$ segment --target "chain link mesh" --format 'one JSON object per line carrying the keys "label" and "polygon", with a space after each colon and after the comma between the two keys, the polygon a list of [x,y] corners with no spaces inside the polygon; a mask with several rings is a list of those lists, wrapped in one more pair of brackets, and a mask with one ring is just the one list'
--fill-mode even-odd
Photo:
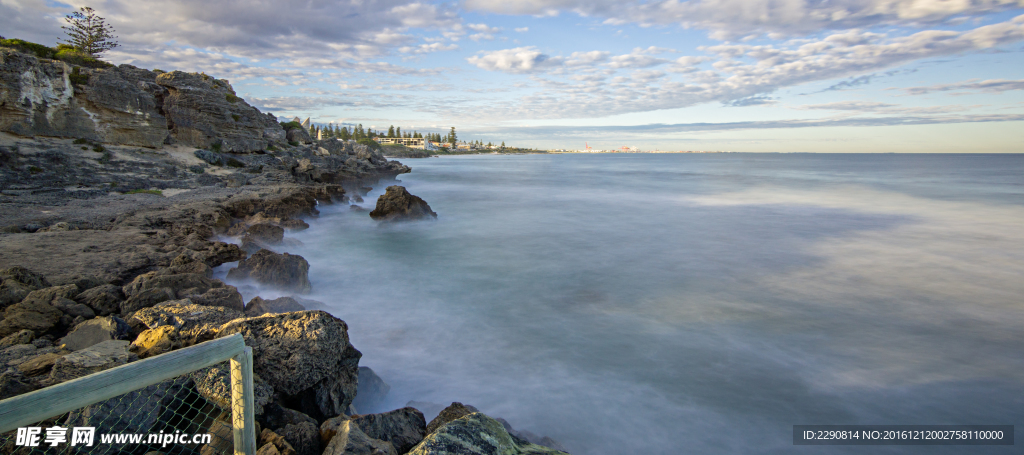
{"label": "chain link mesh", "polygon": [[[232,386],[243,391],[241,381],[232,384],[229,360],[210,367],[198,370],[54,417],[0,435],[0,455],[64,454],[139,455],[214,455],[234,453],[232,425]],[[93,428],[92,446],[81,440],[88,440],[82,432],[81,428]],[[38,443],[35,447],[24,445],[30,437],[28,431],[38,431],[34,434]]]}

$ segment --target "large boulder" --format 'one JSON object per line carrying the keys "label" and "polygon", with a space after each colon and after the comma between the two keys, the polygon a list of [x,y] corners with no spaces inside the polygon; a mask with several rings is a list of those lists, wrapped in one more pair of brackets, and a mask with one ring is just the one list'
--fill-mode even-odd
{"label": "large boulder", "polygon": [[390,442],[399,453],[406,453],[423,439],[426,434],[426,423],[423,415],[418,409],[407,407],[384,413],[353,416],[352,420],[368,437]]}
{"label": "large boulder", "polygon": [[251,279],[262,284],[267,284],[285,290],[307,293],[312,289],[308,277],[309,264],[303,257],[286,253],[280,254],[263,249],[246,259],[239,261],[238,266],[229,271],[227,278],[240,280]]}
{"label": "large boulder", "polygon": [[244,311],[243,298],[235,286],[226,285],[223,287],[212,288],[201,294],[194,294],[186,296],[190,299],[197,305],[222,307],[238,311]]}
{"label": "large boulder", "polygon": [[395,449],[391,443],[370,437],[363,432],[357,424],[350,420],[343,420],[334,430],[334,434],[321,455],[397,455],[401,453]]}
{"label": "large boulder", "polygon": [[23,267],[14,267],[0,271],[0,310],[4,309],[12,304],[22,301],[32,291],[50,286],[46,279],[41,275],[35,273]]}
{"label": "large boulder", "polygon": [[128,351],[129,342],[122,340],[111,340],[102,342],[84,349],[65,355],[60,359],[56,361],[51,371],[50,378],[53,383],[59,383],[126,364],[138,358]]}
{"label": "large boulder", "polygon": [[183,298],[188,295],[195,294],[201,294],[210,289],[225,286],[222,282],[209,278],[202,273],[186,273],[163,275],[156,272],[150,272],[139,276],[121,289],[130,298],[142,291],[150,289],[171,289],[177,298]]}
{"label": "large boulder", "polygon": [[295,299],[291,297],[282,297],[271,300],[265,300],[257,296],[250,300],[245,306],[244,310],[246,315],[250,317],[259,316],[265,314],[273,314],[307,310],[306,307],[301,304]]}
{"label": "large boulder", "polygon": [[560,455],[566,453],[513,438],[505,429],[501,423],[481,413],[472,413],[447,423],[428,435],[417,445],[406,454],[411,455],[533,455]]}
{"label": "large boulder", "polygon": [[[228,411],[232,410],[232,398],[230,368],[225,364],[220,364],[194,371],[189,374],[195,384],[196,391],[204,398],[223,410]],[[258,416],[264,414],[264,407],[272,401],[274,389],[259,376],[254,374],[254,414]]]}
{"label": "large boulder", "polygon": [[241,247],[247,251],[255,251],[282,243],[285,228],[267,223],[259,223],[248,228],[241,240]]}
{"label": "large boulder", "polygon": [[437,214],[431,210],[428,204],[422,199],[411,194],[402,186],[394,185],[388,187],[385,193],[378,198],[376,208],[369,213],[372,219],[383,221],[394,221],[437,218]]}
{"label": "large boulder", "polygon": [[82,292],[76,296],[75,301],[88,306],[94,310],[98,315],[103,316],[119,312],[121,302],[123,302],[125,297],[120,287],[110,284],[100,285]]}
{"label": "large boulder", "polygon": [[178,143],[201,149],[218,149],[223,152],[246,153],[264,150],[272,143],[283,143],[285,139],[284,130],[273,116],[263,114],[237,96],[228,82],[202,74],[175,71],[158,75],[155,82],[167,90],[163,106],[172,135]]}
{"label": "large boulder", "polygon": [[390,390],[390,386],[381,379],[370,367],[360,366],[358,370],[358,387],[356,396],[352,403],[357,412],[362,413],[371,412],[379,406]]}
{"label": "large boulder", "polygon": [[358,363],[361,353],[350,345],[345,322],[323,311],[304,311],[239,319],[226,323],[220,328],[218,336],[225,336],[240,332],[244,336],[246,345],[252,347],[254,358],[254,372],[264,379],[277,391],[304,405],[298,410],[322,420],[317,415],[330,416],[341,414],[350,404],[356,392],[358,377]]}
{"label": "large boulder", "polygon": [[73,351],[81,350],[105,341],[116,340],[123,340],[128,338],[130,329],[127,323],[119,318],[115,317],[101,317],[80,323],[66,336],[57,342],[58,345],[62,345],[67,349]]}
{"label": "large boulder", "polygon": [[142,331],[132,343],[129,350],[142,358],[146,358],[165,353],[177,349],[181,347],[181,342],[178,336],[177,328],[170,325],[164,325]]}
{"label": "large boulder", "polygon": [[286,134],[286,138],[288,142],[293,142],[302,145],[310,144],[314,141],[309,134],[304,128],[299,127],[297,128],[289,128]]}
{"label": "large boulder", "polygon": [[0,323],[0,338],[25,330],[30,330],[37,336],[42,335],[54,328],[60,320],[63,313],[48,302],[38,301],[29,301],[26,297],[26,301],[8,307],[4,312],[4,319]]}
{"label": "large boulder", "polygon": [[196,305],[188,299],[164,302],[153,307],[143,309],[134,313],[128,322],[134,327],[140,325],[150,329],[162,326],[171,326],[175,328],[182,346],[186,347],[215,338],[219,327],[229,321],[244,317],[244,313],[223,307],[212,307]]}
{"label": "large boulder", "polygon": [[442,410],[430,423],[426,425],[426,433],[432,433],[442,426],[452,421],[473,413],[479,412],[479,410],[473,406],[469,405],[465,405],[459,402],[453,402],[452,404]]}

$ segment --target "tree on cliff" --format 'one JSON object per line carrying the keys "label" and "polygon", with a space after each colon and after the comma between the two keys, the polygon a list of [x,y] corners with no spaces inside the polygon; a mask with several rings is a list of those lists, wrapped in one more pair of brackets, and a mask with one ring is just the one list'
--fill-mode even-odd
{"label": "tree on cliff", "polygon": [[105,23],[105,19],[97,15],[91,7],[83,7],[78,11],[64,17],[68,24],[62,27],[68,36],[64,41],[76,49],[93,57],[119,46],[113,33],[115,31],[112,27]]}

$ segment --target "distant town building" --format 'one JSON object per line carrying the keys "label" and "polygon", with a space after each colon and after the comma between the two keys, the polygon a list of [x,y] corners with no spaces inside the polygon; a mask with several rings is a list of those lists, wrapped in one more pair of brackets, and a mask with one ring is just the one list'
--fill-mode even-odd
{"label": "distant town building", "polygon": [[427,148],[426,143],[430,142],[425,140],[425,138],[400,138],[378,137],[373,138],[380,144],[399,144],[407,147],[421,149]]}

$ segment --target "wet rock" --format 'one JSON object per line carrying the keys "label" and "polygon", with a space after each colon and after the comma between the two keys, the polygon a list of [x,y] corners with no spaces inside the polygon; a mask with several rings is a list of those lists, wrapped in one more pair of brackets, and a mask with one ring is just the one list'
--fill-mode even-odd
{"label": "wet rock", "polygon": [[47,302],[31,301],[27,298],[22,302],[8,307],[4,312],[4,320],[0,322],[0,337],[4,337],[27,329],[39,336],[53,329],[58,323],[62,315],[61,311],[55,308]]}
{"label": "wet rock", "polygon": [[154,328],[167,325],[176,328],[178,335],[183,347],[189,346],[212,339],[217,335],[219,327],[229,321],[244,317],[243,313],[223,307],[211,307],[196,305],[188,299],[164,302],[153,307],[143,309],[133,314],[128,322],[132,326],[134,321],[143,325],[148,328]]}
{"label": "wet rock", "polygon": [[181,343],[176,328],[169,325],[164,325],[143,331],[130,346],[130,351],[136,354],[141,359],[147,358],[177,349],[181,347]]}
{"label": "wet rock", "polygon": [[120,311],[120,305],[124,300],[124,296],[120,287],[109,284],[105,284],[100,286],[89,289],[76,296],[75,301],[81,304],[88,306],[93,309],[95,313],[101,316],[105,316]]}
{"label": "wet rock", "polygon": [[426,434],[426,423],[423,415],[418,409],[407,407],[384,413],[353,416],[351,421],[359,427],[370,438],[390,442],[399,453],[406,453],[423,439]]}
{"label": "wet rock", "polygon": [[35,334],[32,330],[24,329],[0,339],[0,349],[1,349],[16,345],[29,344],[35,338]]}
{"label": "wet rock", "polygon": [[261,223],[249,227],[245,232],[245,234],[241,240],[241,247],[247,251],[254,252],[260,249],[279,244],[283,241],[284,228],[266,223]]}
{"label": "wet rock", "polygon": [[287,220],[283,220],[278,224],[284,228],[293,231],[299,231],[304,230],[309,228],[309,224],[304,221],[300,219],[289,219]]}
{"label": "wet rock", "polygon": [[361,413],[372,411],[380,405],[390,389],[390,386],[383,381],[373,370],[368,367],[360,366],[358,369],[358,387],[356,396],[352,403],[356,410]]}
{"label": "wet rock", "polygon": [[345,420],[340,423],[334,431],[334,435],[324,450],[323,455],[347,455],[351,454],[366,455],[397,455],[398,453],[391,443],[371,438],[362,431],[359,426],[354,423],[350,420]]}
{"label": "wet rock", "polygon": [[559,455],[565,453],[553,449],[524,442],[517,442],[504,428],[501,423],[481,413],[473,413],[449,422],[426,436],[422,442],[407,453],[411,455],[445,455],[464,454],[468,455],[499,454]]}
{"label": "wet rock", "polygon": [[237,267],[230,270],[228,274],[228,279],[252,279],[260,283],[277,287],[284,290],[295,291],[301,293],[307,293],[312,289],[308,277],[309,263],[300,256],[287,253],[279,254],[265,249],[259,251],[248,258],[240,261]]}
{"label": "wet rock", "polygon": [[84,349],[65,355],[60,359],[56,361],[50,374],[51,381],[55,384],[126,364],[136,357],[128,351],[129,342],[122,340],[111,340],[102,342]]}
{"label": "wet rock", "polygon": [[67,349],[74,351],[84,349],[102,342],[113,340],[123,340],[127,339],[130,330],[128,324],[119,318],[115,317],[100,317],[79,324],[66,336],[56,343],[62,345]]}
{"label": "wet rock", "polygon": [[450,422],[470,414],[478,412],[478,409],[472,406],[464,405],[459,402],[453,402],[452,404],[440,412],[426,427],[426,433],[432,433],[442,426]]}
{"label": "wet rock", "polygon": [[250,317],[259,316],[265,314],[272,314],[292,312],[305,310],[306,308],[295,299],[290,297],[282,297],[271,300],[265,300],[257,296],[252,299],[245,306],[245,314]]}
{"label": "wet rock", "polygon": [[380,196],[377,201],[376,208],[369,213],[372,219],[383,221],[394,221],[437,218],[437,214],[431,210],[428,204],[422,199],[411,194],[402,186],[393,185],[387,188],[385,194]]}
{"label": "wet rock", "polygon": [[323,414],[336,416],[349,405],[356,392],[358,359],[362,355],[349,345],[346,323],[322,311],[303,311],[234,320],[222,326],[218,332],[220,337],[238,333],[243,334],[247,346],[252,347],[254,358],[254,372],[262,377],[278,392],[287,395],[313,394],[317,398]]}

